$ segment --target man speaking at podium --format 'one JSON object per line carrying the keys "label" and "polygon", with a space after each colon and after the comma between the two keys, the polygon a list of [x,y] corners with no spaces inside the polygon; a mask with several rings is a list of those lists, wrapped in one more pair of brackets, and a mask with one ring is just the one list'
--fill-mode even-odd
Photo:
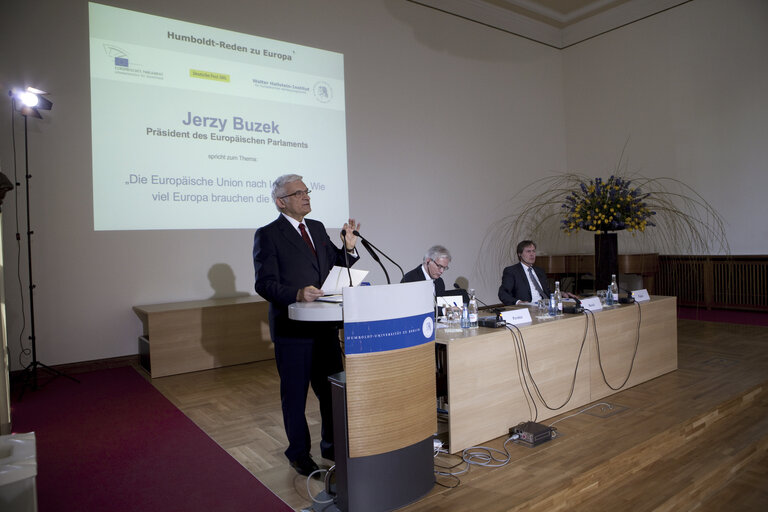
{"label": "man speaking at podium", "polygon": [[299,474],[306,475],[319,468],[310,455],[311,439],[305,415],[307,394],[310,384],[319,401],[322,423],[320,448],[323,458],[334,460],[331,390],[327,377],[343,370],[337,325],[329,322],[302,322],[291,320],[288,315],[288,306],[295,302],[311,302],[324,295],[320,287],[334,265],[345,266],[347,259],[352,265],[358,258],[355,248],[357,237],[352,233],[360,227],[352,218],[343,227],[345,248],[339,249],[332,243],[322,222],[304,218],[311,212],[310,191],[298,174],[288,174],[277,178],[272,185],[272,198],[281,215],[275,221],[258,229],[254,237],[253,257],[255,273],[255,291],[270,303],[269,313],[270,333],[275,346],[275,358],[280,380],[280,388],[284,425],[289,443],[285,453],[291,465]]}

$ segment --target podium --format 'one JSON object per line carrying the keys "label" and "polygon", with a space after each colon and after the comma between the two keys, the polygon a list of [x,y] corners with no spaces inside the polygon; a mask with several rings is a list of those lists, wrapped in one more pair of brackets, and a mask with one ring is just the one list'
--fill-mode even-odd
{"label": "podium", "polygon": [[433,284],[430,280],[423,282],[349,288],[343,289],[343,316],[346,359],[345,372],[331,376],[336,466],[336,495],[334,503],[338,510],[353,512],[370,512],[394,510],[417,500],[430,492],[434,485],[434,452],[433,437],[437,427],[434,350],[435,329]]}

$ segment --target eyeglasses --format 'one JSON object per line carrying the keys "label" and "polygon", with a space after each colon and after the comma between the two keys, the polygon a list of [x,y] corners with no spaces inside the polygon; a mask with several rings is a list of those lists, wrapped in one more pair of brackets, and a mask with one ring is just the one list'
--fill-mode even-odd
{"label": "eyeglasses", "polygon": [[444,266],[439,264],[435,261],[434,260],[430,260],[430,262],[434,263],[438,268],[439,269],[443,272],[447,271],[449,268],[448,266]]}
{"label": "eyeglasses", "polygon": [[302,198],[306,196],[308,197],[311,192],[311,190],[307,189],[305,190],[299,190],[293,193],[282,196],[279,196],[279,199],[284,199],[290,197],[296,197],[301,199]]}

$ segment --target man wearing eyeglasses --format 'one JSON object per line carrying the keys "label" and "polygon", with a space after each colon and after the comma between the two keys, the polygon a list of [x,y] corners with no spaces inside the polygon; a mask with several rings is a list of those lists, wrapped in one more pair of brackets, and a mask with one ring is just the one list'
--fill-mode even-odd
{"label": "man wearing eyeglasses", "polygon": [[441,276],[449,267],[451,260],[450,252],[444,247],[440,245],[435,245],[428,249],[423,259],[423,263],[414,269],[406,273],[401,280],[402,283],[432,280],[434,284],[435,292],[435,296],[442,296],[445,292],[445,285]]}
{"label": "man wearing eyeglasses", "polygon": [[359,259],[355,247],[358,238],[352,233],[361,226],[351,218],[344,225],[344,246],[341,250],[333,244],[321,222],[305,218],[311,211],[310,191],[299,175],[289,174],[277,178],[272,185],[272,197],[280,214],[277,220],[257,230],[254,237],[253,256],[255,275],[255,292],[270,302],[269,315],[270,331],[275,347],[275,358],[280,380],[280,388],[284,425],[289,444],[285,454],[291,465],[299,474],[308,475],[319,468],[310,455],[311,441],[305,413],[308,390],[310,385],[319,400],[322,424],[320,449],[323,459],[334,460],[331,390],[327,377],[343,370],[342,359],[337,324],[329,322],[302,322],[291,320],[288,315],[288,306],[295,302],[312,302],[323,295],[322,284],[334,265],[345,266],[348,259],[350,265]]}

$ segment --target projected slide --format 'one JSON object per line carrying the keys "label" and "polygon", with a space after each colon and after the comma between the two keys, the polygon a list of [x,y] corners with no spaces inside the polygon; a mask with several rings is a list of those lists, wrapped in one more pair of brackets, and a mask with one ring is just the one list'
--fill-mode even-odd
{"label": "projected slide", "polygon": [[90,3],[90,44],[94,226],[95,230],[257,228],[279,215],[270,197],[271,179],[286,173],[301,174],[312,191],[313,216],[322,219],[329,226],[341,226],[348,216],[348,202],[343,58],[342,54]]}

